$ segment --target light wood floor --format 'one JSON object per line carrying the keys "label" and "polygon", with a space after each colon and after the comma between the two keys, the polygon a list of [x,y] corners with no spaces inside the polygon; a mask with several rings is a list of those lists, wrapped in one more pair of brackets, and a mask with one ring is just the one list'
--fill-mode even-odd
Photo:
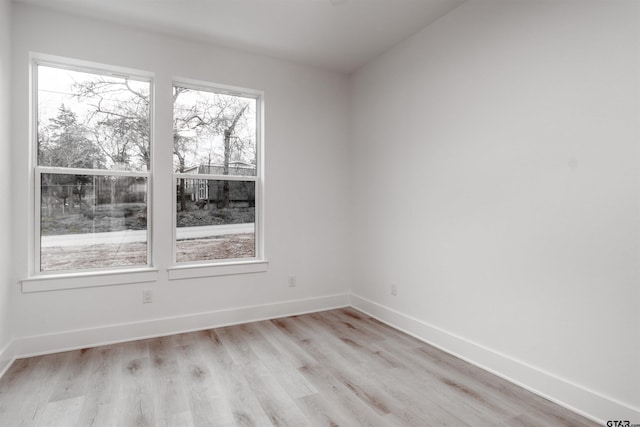
{"label": "light wood floor", "polygon": [[352,308],[325,312],[114,345],[17,360],[0,381],[0,426],[6,426],[272,426],[546,426],[597,426],[592,422],[372,319]]}

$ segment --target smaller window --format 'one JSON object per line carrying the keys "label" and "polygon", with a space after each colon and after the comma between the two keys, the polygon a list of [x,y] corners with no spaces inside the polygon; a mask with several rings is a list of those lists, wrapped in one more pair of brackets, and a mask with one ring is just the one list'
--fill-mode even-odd
{"label": "smaller window", "polygon": [[230,94],[228,90],[211,87],[174,84],[174,183],[176,207],[175,212],[175,263],[183,265],[193,263],[215,263],[261,259],[260,200],[261,177],[260,162],[260,118],[261,96],[240,91]]}
{"label": "smaller window", "polygon": [[36,104],[35,108],[37,132],[35,140],[34,179],[36,208],[34,222],[35,236],[34,271],[39,273],[87,271],[149,265],[148,199],[151,175],[151,145],[150,136],[151,84],[148,79],[123,75],[114,76],[107,70],[84,69],[64,65],[36,62],[34,67]]}

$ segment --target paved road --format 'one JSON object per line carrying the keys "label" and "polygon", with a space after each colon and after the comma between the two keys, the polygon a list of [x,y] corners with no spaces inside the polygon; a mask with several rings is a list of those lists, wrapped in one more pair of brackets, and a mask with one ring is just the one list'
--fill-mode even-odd
{"label": "paved road", "polygon": [[[129,231],[106,232],[96,233],[42,236],[41,247],[59,247],[82,246],[105,244],[143,243],[147,241],[147,232],[144,230],[127,230]],[[253,223],[246,223],[244,224],[236,224],[194,227],[182,227],[177,229],[177,240],[203,238],[232,234],[253,233],[255,228]]]}

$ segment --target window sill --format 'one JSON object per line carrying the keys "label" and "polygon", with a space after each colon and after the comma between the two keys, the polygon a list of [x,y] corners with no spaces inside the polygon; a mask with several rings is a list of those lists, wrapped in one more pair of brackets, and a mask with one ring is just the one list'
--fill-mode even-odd
{"label": "window sill", "polygon": [[157,280],[158,270],[151,268],[109,271],[91,272],[53,275],[55,274],[36,276],[26,279],[21,280],[22,293],[40,292],[58,290],[118,285],[137,283],[152,282]]}
{"label": "window sill", "polygon": [[219,276],[255,273],[266,272],[268,268],[268,261],[260,260],[254,261],[241,261],[232,263],[181,266],[172,267],[168,269],[168,276],[169,280],[173,280]]}

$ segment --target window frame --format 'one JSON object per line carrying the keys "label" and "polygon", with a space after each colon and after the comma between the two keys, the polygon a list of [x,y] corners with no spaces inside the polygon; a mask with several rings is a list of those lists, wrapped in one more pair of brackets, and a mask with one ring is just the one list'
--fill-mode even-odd
{"label": "window frame", "polygon": [[[264,92],[256,90],[178,77],[172,79],[172,91],[175,86],[196,90],[254,99],[256,103],[256,174],[252,175],[191,174],[174,172],[172,163],[171,179],[172,193],[172,243],[171,266],[168,270],[169,280],[260,272],[266,271],[268,263],[265,258],[264,245],[264,112]],[[177,262],[177,210],[175,205],[177,200],[177,182],[179,178],[231,181],[250,181],[255,183],[255,207],[254,240],[255,252],[254,257],[184,262]],[[171,108],[173,112],[174,105],[172,103]]]}
{"label": "window frame", "polygon": [[[156,245],[167,240],[157,238],[159,232],[154,225],[155,210],[161,207],[155,205],[155,176],[158,172],[156,139],[158,128],[156,114],[158,110],[164,111],[173,109],[173,105],[156,105],[156,80],[154,72],[40,53],[30,53],[28,70],[29,74],[28,159],[28,171],[25,175],[28,211],[26,276],[20,280],[22,293],[38,292],[140,283],[158,282],[159,272]],[[38,74],[37,69],[39,65],[148,82],[150,86],[149,97],[149,132],[151,157],[148,170],[144,172],[94,169],[62,168],[38,165]],[[115,266],[92,269],[41,271],[40,260],[41,193],[40,178],[42,174],[51,172],[64,174],[144,176],[147,183],[147,265]],[[269,264],[265,255],[265,203],[264,92],[256,90],[184,78],[172,78],[169,84],[187,87],[196,90],[204,90],[256,99],[256,176],[244,176],[239,180],[255,181],[255,256],[251,258],[230,259],[184,263],[176,263],[176,211],[175,207],[176,195],[175,179],[172,168],[170,175],[172,190],[172,248],[161,248],[171,252],[172,258],[164,269],[169,280],[184,279],[266,272]],[[234,176],[222,175],[216,179],[232,180]]]}
{"label": "window frame", "polygon": [[[153,209],[154,141],[155,107],[154,100],[155,81],[153,73],[139,70],[42,54],[32,54],[30,60],[30,94],[29,177],[30,206],[28,257],[28,278],[22,281],[23,292],[74,288],[117,284],[146,282],[156,280],[158,270],[153,267]],[[38,69],[41,66],[128,79],[148,83],[149,87],[149,150],[152,153],[147,171],[72,168],[45,166],[38,165],[38,102],[39,98]],[[146,263],[142,264],[101,267],[71,270],[41,270],[41,251],[42,247],[41,234],[41,178],[42,174],[56,174],[145,178],[146,182],[146,209],[147,221],[146,234],[147,238]],[[87,278],[92,278],[92,284],[87,284]]]}

